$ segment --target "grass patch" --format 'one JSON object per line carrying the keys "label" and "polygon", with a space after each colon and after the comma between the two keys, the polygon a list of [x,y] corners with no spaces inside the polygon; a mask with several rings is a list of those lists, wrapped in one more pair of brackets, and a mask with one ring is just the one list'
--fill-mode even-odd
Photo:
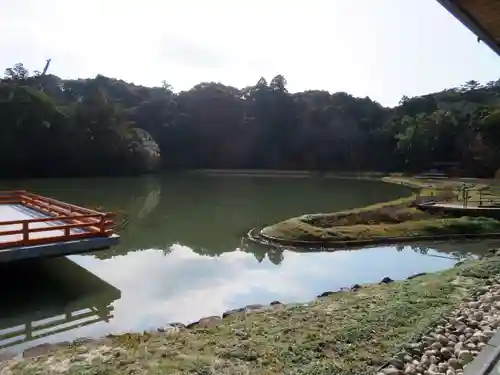
{"label": "grass patch", "polygon": [[[403,177],[390,177],[382,179],[387,182],[396,183],[418,188],[418,191],[410,196],[357,209],[335,213],[313,214],[292,218],[264,228],[260,233],[271,238],[289,241],[321,241],[326,242],[349,241],[403,237],[463,234],[479,234],[500,232],[500,221],[492,218],[474,217],[448,217],[442,213],[428,213],[413,207],[411,203],[431,197],[441,202],[460,203],[460,194],[458,188],[464,184],[460,181],[452,181],[446,180],[440,181],[411,179]],[[475,183],[473,188],[469,190],[470,201],[475,202],[481,197],[494,197],[486,184]]]}
{"label": "grass patch", "polygon": [[[67,365],[66,374],[120,374],[124,373],[145,374],[201,374],[205,375],[226,374],[272,375],[283,374],[321,374],[372,374],[406,344],[424,334],[445,314],[458,305],[464,296],[470,294],[474,288],[483,286],[486,278],[498,275],[500,271],[500,258],[490,258],[486,261],[472,261],[443,272],[391,284],[365,286],[357,292],[340,292],[304,305],[284,307],[226,318],[211,326],[180,330],[174,333],[132,334],[114,337],[107,350],[89,363],[77,359],[77,353],[85,352],[85,346],[60,348],[39,358],[8,364],[11,375],[31,373],[51,374]],[[0,363],[0,372],[8,365]],[[87,348],[89,353],[98,349]]]}

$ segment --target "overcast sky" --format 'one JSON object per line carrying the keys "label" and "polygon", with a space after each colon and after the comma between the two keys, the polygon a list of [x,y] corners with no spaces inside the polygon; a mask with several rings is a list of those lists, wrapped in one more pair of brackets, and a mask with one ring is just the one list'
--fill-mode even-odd
{"label": "overcast sky", "polygon": [[403,95],[414,96],[459,85],[472,78],[483,82],[500,78],[500,59],[434,0],[125,0],[0,0],[0,66],[1,70],[22,61],[29,70],[41,70],[47,58],[53,58],[50,72],[64,78],[91,77],[101,74],[144,85],[159,85],[163,79],[174,86],[175,91],[185,90],[202,81],[217,81],[238,87],[255,84],[262,75],[269,80],[276,74],[283,74],[288,82],[288,89],[293,92],[308,89],[323,89],[331,92],[345,91],[356,96],[369,96],[385,105],[395,105]]}

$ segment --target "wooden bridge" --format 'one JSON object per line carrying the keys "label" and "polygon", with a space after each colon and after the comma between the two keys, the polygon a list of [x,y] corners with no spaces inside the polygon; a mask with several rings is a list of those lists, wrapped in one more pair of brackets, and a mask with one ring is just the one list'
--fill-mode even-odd
{"label": "wooden bridge", "polygon": [[118,243],[119,237],[113,233],[112,214],[100,212],[63,202],[24,191],[5,191],[0,193],[0,262],[10,261],[29,258],[38,258],[54,256],[61,256],[75,253],[98,250],[108,248]]}

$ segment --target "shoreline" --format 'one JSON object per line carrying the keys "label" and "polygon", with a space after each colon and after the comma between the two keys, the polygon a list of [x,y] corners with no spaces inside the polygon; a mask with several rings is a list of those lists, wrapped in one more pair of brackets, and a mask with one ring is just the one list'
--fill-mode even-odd
{"label": "shoreline", "polygon": [[[206,317],[187,325],[173,323],[152,332],[111,335],[98,339],[80,339],[72,343],[46,344],[26,350],[23,357],[0,362],[0,373],[13,375],[31,373],[57,374],[104,373],[108,374],[123,373],[148,374],[161,372],[167,374],[218,373],[273,374],[291,373],[292,368],[299,374],[372,374],[376,373],[400,375],[401,361],[408,362],[405,366],[415,365],[417,354],[402,354],[411,343],[421,346],[418,362],[423,366],[426,362],[420,358],[426,350],[423,343],[431,336],[464,303],[469,304],[478,291],[497,284],[500,297],[500,253],[495,253],[492,257],[462,262],[447,270],[430,274],[420,273],[398,282],[386,277],[378,284],[353,285],[349,290],[329,291],[306,303],[285,304],[275,301],[268,306],[254,305],[228,311],[220,316]],[[465,366],[480,351],[468,352],[467,362],[462,361],[459,367]],[[411,355],[409,362],[403,357]],[[500,326],[500,309],[497,321]],[[494,329],[489,327],[488,334]]]}
{"label": "shoreline", "polygon": [[[355,285],[338,291],[326,291],[307,303],[285,304],[275,301],[268,305],[251,305],[227,311],[218,316],[205,317],[189,324],[172,323],[151,332],[110,335],[97,339],[78,339],[71,343],[44,344],[25,350],[22,358],[0,359],[0,374],[18,375],[35,373],[52,374],[118,374],[125,373],[145,375],[160,373],[181,375],[194,373],[206,375],[243,373],[248,375],[309,374],[360,374],[401,375],[405,373],[417,375],[419,367],[427,366],[425,371],[437,370],[446,367],[446,375],[460,375],[463,368],[481,351],[477,345],[466,353],[450,354],[450,359],[457,359],[457,369],[451,368],[446,360],[430,346],[436,342],[427,342],[435,330],[448,324],[442,321],[450,318],[464,304],[471,303],[479,288],[497,285],[500,297],[500,251],[489,258],[460,262],[454,267],[440,272],[415,274],[402,281],[394,281],[388,277],[376,284]],[[408,345],[418,345],[420,353],[408,352]],[[497,321],[500,327],[500,304]],[[371,245],[357,241],[356,245]],[[424,357],[434,355],[434,360]]]}
{"label": "shoreline", "polygon": [[359,248],[381,245],[408,244],[415,242],[439,241],[441,242],[459,240],[476,240],[500,238],[500,232],[479,234],[473,233],[464,233],[422,236],[400,237],[375,238],[363,240],[341,241],[315,241],[285,240],[268,236],[260,233],[258,228],[253,228],[247,234],[247,238],[251,241],[257,244],[261,244],[267,246],[277,246],[290,247],[305,248],[309,247],[313,249],[320,248],[323,250],[329,250],[333,251],[361,247]]}
{"label": "shoreline", "polygon": [[[408,243],[416,241],[446,240],[476,238],[495,238],[500,236],[500,223],[496,217],[479,215],[471,210],[471,214],[454,217],[451,212],[447,214],[438,210],[434,214],[417,208],[414,203],[421,199],[438,197],[441,202],[456,199],[454,191],[461,185],[472,180],[413,178],[398,176],[387,176],[378,179],[378,181],[400,185],[410,189],[414,194],[389,201],[340,212],[306,214],[260,228],[252,228],[246,236],[252,241],[261,244],[299,247],[344,248],[355,246],[400,243]],[[484,180],[474,180],[474,193],[479,196],[491,186]]]}
{"label": "shoreline", "polygon": [[262,169],[193,169],[180,171],[180,173],[191,175],[218,176],[225,177],[279,177],[302,178],[336,178],[355,179],[381,181],[379,180],[387,174],[380,172],[341,172],[301,170],[270,170]]}

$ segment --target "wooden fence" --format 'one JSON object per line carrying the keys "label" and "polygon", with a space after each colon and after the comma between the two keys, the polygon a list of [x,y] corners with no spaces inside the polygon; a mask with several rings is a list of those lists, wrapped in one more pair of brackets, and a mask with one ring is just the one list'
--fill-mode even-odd
{"label": "wooden fence", "polygon": [[112,219],[113,214],[96,211],[24,191],[2,191],[0,195],[0,205],[13,205],[31,210],[46,217],[36,217],[19,220],[0,220],[0,248],[30,245],[64,241],[69,241],[93,237],[111,236],[113,232],[112,227],[113,223]]}

